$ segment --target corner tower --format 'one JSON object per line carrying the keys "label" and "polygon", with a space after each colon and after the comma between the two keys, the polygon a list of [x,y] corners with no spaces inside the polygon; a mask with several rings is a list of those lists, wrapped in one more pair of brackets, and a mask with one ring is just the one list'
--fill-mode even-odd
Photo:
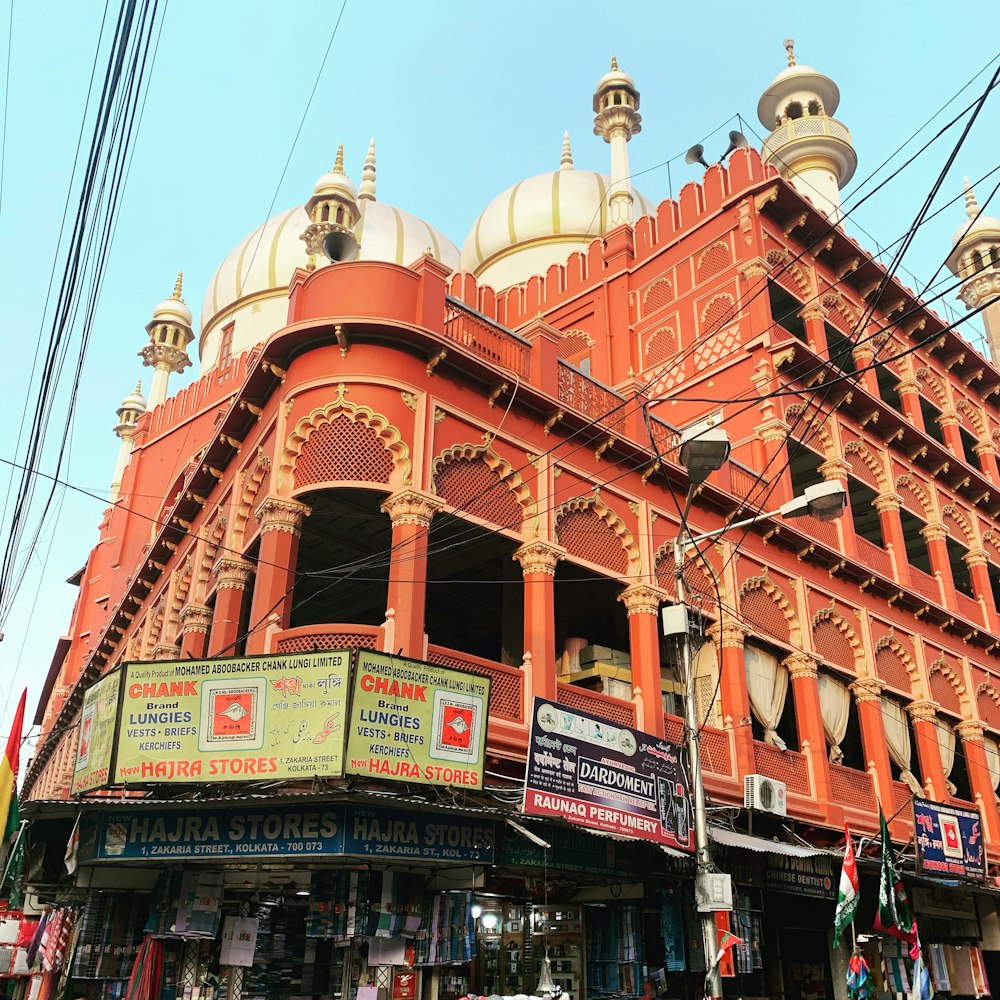
{"label": "corner tower", "polygon": [[166,400],[169,375],[173,373],[179,373],[192,364],[186,350],[194,338],[191,312],[181,296],[183,276],[179,272],[172,296],[155,307],[151,321],[146,326],[150,342],[138,353],[145,365],[154,369],[148,404],[150,410]]}
{"label": "corner tower", "polygon": [[1000,365],[1000,219],[982,214],[971,185],[966,177],[965,184],[966,221],[958,228],[952,238],[953,248],[947,260],[948,267],[962,282],[958,296],[969,310],[985,305],[981,314],[986,332],[991,361]]}
{"label": "corner tower", "polygon": [[610,71],[599,80],[593,99],[594,121],[594,134],[602,137],[611,147],[611,183],[607,198],[610,211],[610,227],[633,222],[633,198],[628,160],[627,144],[633,135],[641,131],[640,96],[632,77],[618,69],[617,58],[612,56]]}
{"label": "corner tower", "polygon": [[118,501],[123,475],[131,454],[138,420],[147,409],[147,403],[141,393],[141,379],[132,394],[124,398],[117,412],[119,420],[113,431],[120,440],[119,451],[110,491],[110,500],[112,504]]}
{"label": "corner tower", "polygon": [[840,98],[839,89],[832,79],[809,66],[796,64],[793,39],[785,39],[788,65],[771,83],[758,102],[758,118],[764,127],[771,130],[763,145],[762,154],[764,161],[772,165],[834,223],[842,218],[840,191],[851,179],[858,164],[848,128],[834,117]]}
{"label": "corner tower", "polygon": [[[317,255],[323,255],[334,261],[353,260],[358,256],[359,244],[354,232],[361,216],[356,188],[345,172],[343,144],[338,147],[334,167],[316,181],[313,194],[304,206],[311,222],[301,235],[310,256],[309,270],[315,269]],[[374,200],[374,149],[370,147],[371,159],[370,196]],[[366,187],[366,199],[370,195]]]}

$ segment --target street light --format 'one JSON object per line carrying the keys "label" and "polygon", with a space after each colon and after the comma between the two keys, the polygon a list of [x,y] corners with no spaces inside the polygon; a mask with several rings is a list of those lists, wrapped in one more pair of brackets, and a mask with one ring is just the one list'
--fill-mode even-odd
{"label": "street light", "polygon": [[[685,724],[693,800],[697,879],[707,877],[712,867],[705,795],[700,754],[699,723],[695,701],[693,669],[683,573],[687,547],[712,539],[734,529],[744,528],[776,516],[787,518],[809,514],[824,522],[841,517],[846,507],[847,490],[840,480],[825,481],[806,488],[802,494],[783,504],[776,510],[762,513],[693,537],[687,534],[685,529],[696,486],[724,464],[729,454],[728,436],[723,428],[703,423],[689,428],[680,435],[680,462],[687,467],[690,484],[681,523],[681,530],[674,544],[677,604],[663,610],[663,631],[665,636],[675,635],[681,639],[686,691]],[[709,969],[717,950],[716,926],[713,911],[704,911],[701,916],[706,968]],[[721,976],[717,966],[706,978],[706,997],[722,998]]]}

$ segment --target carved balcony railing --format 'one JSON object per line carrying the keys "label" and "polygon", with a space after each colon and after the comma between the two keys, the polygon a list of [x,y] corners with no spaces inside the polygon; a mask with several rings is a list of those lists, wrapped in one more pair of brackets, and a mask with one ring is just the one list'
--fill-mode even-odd
{"label": "carved balcony railing", "polygon": [[[699,733],[700,753],[703,769],[718,776],[733,777],[729,736],[725,731],[712,727],[704,726]],[[668,741],[678,744],[684,744],[684,720],[676,716],[665,714],[664,718],[665,736]]]}
{"label": "carved balcony railing", "polygon": [[447,311],[444,326],[444,335],[446,339],[472,353],[498,366],[509,370],[525,380],[529,377],[531,344],[511,331],[491,321],[454,298],[449,296],[446,301]]}
{"label": "carved balcony railing", "polygon": [[622,432],[629,404],[625,397],[620,395],[566,362],[560,360],[558,370],[558,398],[561,405],[590,420],[598,421],[611,430]]}
{"label": "carved balcony railing", "polygon": [[874,815],[877,811],[876,795],[871,776],[867,771],[862,771],[832,763],[829,765],[831,782],[831,795],[832,801],[844,807]]}
{"label": "carved balcony railing", "polygon": [[359,624],[325,623],[320,625],[303,626],[284,630],[277,634],[273,649],[275,653],[310,652],[316,650],[325,650],[355,648],[373,650],[382,650],[382,627]]}
{"label": "carved balcony railing", "polygon": [[515,721],[523,722],[524,686],[524,674],[520,669],[463,652],[429,644],[427,658],[429,662],[455,669],[487,676],[491,678],[490,714]]}
{"label": "carved balcony railing", "polygon": [[860,562],[871,568],[875,572],[889,579],[894,579],[894,573],[891,556],[887,551],[864,538],[856,535],[855,539],[857,555]]}
{"label": "carved balcony railing", "polygon": [[557,688],[557,702],[569,709],[576,709],[599,716],[619,725],[634,727],[636,723],[634,703],[625,701],[569,684],[558,683]]}
{"label": "carved balcony railing", "polygon": [[785,783],[789,792],[807,796],[812,794],[807,761],[804,754],[791,750],[783,750],[755,739],[754,744],[754,764],[757,773],[776,779]]}

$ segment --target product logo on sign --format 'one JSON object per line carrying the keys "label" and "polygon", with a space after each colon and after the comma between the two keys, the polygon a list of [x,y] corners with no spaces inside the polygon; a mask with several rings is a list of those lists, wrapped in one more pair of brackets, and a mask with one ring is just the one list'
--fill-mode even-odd
{"label": "product logo on sign", "polygon": [[442,745],[467,751],[470,746],[475,714],[474,710],[471,706],[448,704],[443,707],[441,729],[439,738]]}
{"label": "product logo on sign", "polygon": [[942,848],[945,855],[951,857],[962,859],[962,847],[958,821],[956,817],[941,813],[939,817],[939,824],[942,837]]}
{"label": "product logo on sign", "polygon": [[202,687],[202,731],[199,750],[207,750],[220,748],[246,750],[259,749],[263,744],[263,706],[266,694],[266,683],[261,678],[237,683],[222,680],[205,682]]}

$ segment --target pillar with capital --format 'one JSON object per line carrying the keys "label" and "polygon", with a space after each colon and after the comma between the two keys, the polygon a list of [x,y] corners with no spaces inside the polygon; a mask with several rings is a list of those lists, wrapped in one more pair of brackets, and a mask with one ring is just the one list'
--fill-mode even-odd
{"label": "pillar with capital", "polygon": [[206,606],[188,604],[181,609],[180,618],[182,625],[181,657],[185,658],[202,659],[206,654],[209,633],[212,623],[212,610]]}
{"label": "pillar with capital", "polygon": [[941,414],[938,420],[944,442],[950,452],[963,461],[965,460],[965,453],[961,435],[959,417],[953,409],[946,409]]}
{"label": "pillar with capital", "polygon": [[289,628],[293,591],[302,521],[310,512],[310,507],[300,502],[287,498],[267,496],[254,512],[260,526],[260,541],[256,576],[250,614],[250,633],[247,638],[246,653],[253,655],[264,653],[266,646],[266,628],[272,614],[277,615],[279,628]]}
{"label": "pillar with capital", "polygon": [[994,597],[988,569],[988,556],[983,548],[969,550],[963,557],[968,567],[974,593],[985,607],[986,619],[990,633],[995,636],[1000,634],[1000,618]]}
{"label": "pillar with capital", "polygon": [[979,461],[982,472],[994,484],[1000,483],[1000,467],[998,467],[998,459],[996,447],[991,439],[987,438],[977,442],[972,448]]}
{"label": "pillar with capital", "polygon": [[[836,457],[825,460],[817,469],[826,481],[841,481],[845,487],[852,470],[850,465],[843,457]],[[852,556],[856,556],[855,534],[853,528],[853,521],[851,517],[840,517],[829,523],[834,525],[842,544],[844,553]]]}
{"label": "pillar with capital", "polygon": [[892,492],[876,495],[873,504],[879,516],[883,539],[890,553],[897,581],[902,580],[907,563],[905,536],[903,531],[900,513],[902,501],[900,496]]}
{"label": "pillar with capital", "polygon": [[407,488],[387,498],[380,508],[389,515],[392,526],[387,608],[394,610],[395,630],[395,643],[403,656],[419,659],[424,658],[424,647],[429,531],[433,515],[442,505],[442,501],[433,496],[411,488]]}
{"label": "pillar with capital", "polygon": [[826,335],[825,322],[827,314],[826,309],[819,300],[815,299],[807,303],[797,314],[803,321],[807,342],[813,351],[821,357],[828,357],[828,344]]}
{"label": "pillar with capital", "polygon": [[920,431],[926,431],[920,401],[919,385],[914,378],[904,378],[897,385],[897,389],[904,415],[909,422]]}
{"label": "pillar with capital", "polygon": [[829,761],[819,691],[817,661],[810,655],[803,652],[796,652],[785,658],[783,663],[788,671],[791,682],[797,733],[801,749],[808,743],[811,753],[812,772],[815,784],[812,790],[816,803],[827,804],[832,802]]}
{"label": "pillar with capital", "polygon": [[948,536],[947,528],[940,522],[930,522],[919,531],[926,542],[932,569],[935,575],[939,576],[942,593],[939,599],[942,606],[952,610],[956,610],[954,596],[955,590],[946,540]]}
{"label": "pillar with capital", "polygon": [[877,796],[889,816],[894,812],[894,792],[892,774],[881,704],[881,695],[884,683],[875,677],[863,677],[857,679],[849,685],[857,707],[865,764],[870,774],[873,769]]}
{"label": "pillar with capital", "polygon": [[973,720],[962,720],[955,725],[955,731],[962,744],[961,751],[964,755],[971,792],[981,811],[986,829],[986,840],[994,851],[1000,843],[1000,818],[984,745],[984,728],[981,722]]}
{"label": "pillar with capital", "polygon": [[524,543],[512,556],[521,564],[524,582],[524,650],[531,655],[525,662],[531,664],[531,677],[525,677],[525,703],[529,708],[532,696],[554,700],[556,696],[555,606],[554,579],[557,563],[567,555],[565,549],[552,543],[538,539]]}
{"label": "pillar with capital", "polygon": [[235,644],[238,637],[246,588],[254,572],[254,564],[242,558],[223,557],[217,560],[213,568],[213,574],[217,581],[215,605],[208,647],[208,656],[235,655]]}
{"label": "pillar with capital", "polygon": [[792,495],[791,478],[787,462],[781,459],[789,440],[790,425],[782,419],[776,417],[766,420],[754,428],[757,436],[762,443],[765,457],[765,468],[774,469],[769,503],[780,504],[789,500]]}
{"label": "pillar with capital", "polygon": [[906,706],[912,724],[924,789],[934,800],[942,802],[948,798],[948,790],[940,750],[940,740],[937,723],[937,703],[927,700],[917,700]]}
{"label": "pillar with capital", "polygon": [[617,598],[625,605],[629,623],[631,668],[633,689],[641,694],[635,701],[641,712],[640,729],[659,738],[664,736],[659,638],[660,633],[659,610],[661,603],[668,599],[667,592],[658,587],[643,583],[635,583],[626,588]]}
{"label": "pillar with capital", "polygon": [[744,641],[750,629],[723,609],[721,620],[708,628],[707,632],[720,654],[720,695],[724,725],[731,725],[735,751],[735,774],[740,781],[745,775],[755,773],[753,736],[745,665],[743,655]]}
{"label": "pillar with capital", "polygon": [[851,355],[856,371],[860,372],[860,381],[869,394],[875,398],[880,400],[880,393],[877,380],[876,370],[872,365],[876,358],[877,348],[873,341],[862,338],[862,342],[852,350]]}

